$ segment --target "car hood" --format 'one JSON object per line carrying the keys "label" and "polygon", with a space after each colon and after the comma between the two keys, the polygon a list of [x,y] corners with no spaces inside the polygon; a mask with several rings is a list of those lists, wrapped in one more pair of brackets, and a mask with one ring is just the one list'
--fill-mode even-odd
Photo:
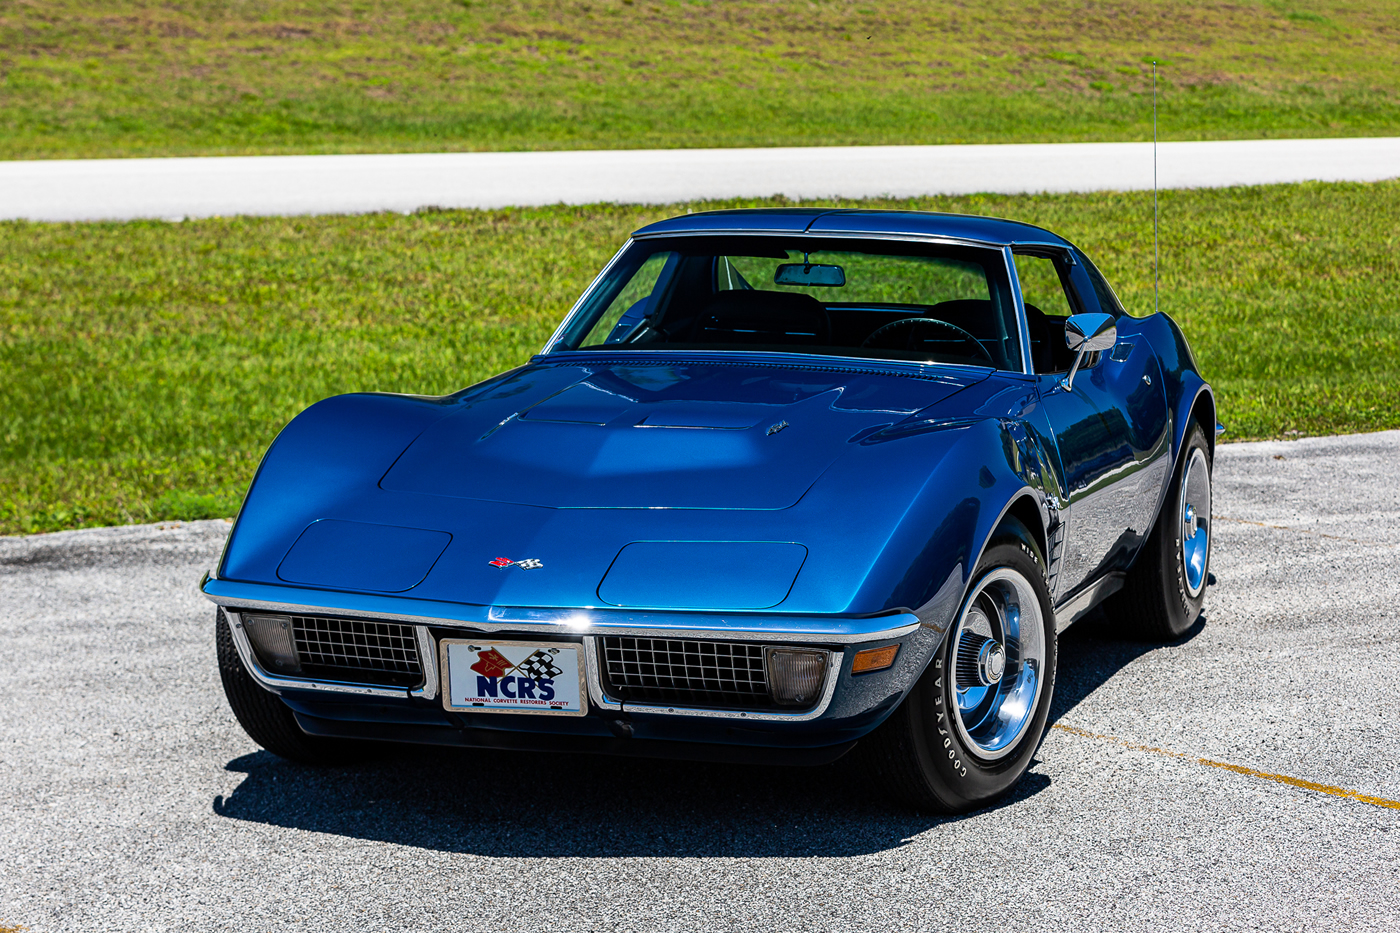
{"label": "car hood", "polygon": [[531,365],[462,398],[459,410],[429,426],[403,452],[379,482],[384,490],[565,509],[656,508],[771,510],[791,507],[852,442],[923,410],[988,377],[988,371],[945,367],[913,373],[835,366],[802,368],[736,361],[659,362],[591,361]]}

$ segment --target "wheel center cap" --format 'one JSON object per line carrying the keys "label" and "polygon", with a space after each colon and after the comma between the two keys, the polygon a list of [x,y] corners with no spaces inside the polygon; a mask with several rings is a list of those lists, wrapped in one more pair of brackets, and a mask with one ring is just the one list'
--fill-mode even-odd
{"label": "wheel center cap", "polygon": [[1189,540],[1194,538],[1198,529],[1198,524],[1196,514],[1192,505],[1187,504],[1185,510],[1184,518],[1185,532],[1185,537]]}
{"label": "wheel center cap", "polygon": [[983,646],[979,660],[979,673],[984,685],[989,686],[999,682],[1004,673],[1006,660],[1005,651],[1002,645],[994,641],[990,641]]}

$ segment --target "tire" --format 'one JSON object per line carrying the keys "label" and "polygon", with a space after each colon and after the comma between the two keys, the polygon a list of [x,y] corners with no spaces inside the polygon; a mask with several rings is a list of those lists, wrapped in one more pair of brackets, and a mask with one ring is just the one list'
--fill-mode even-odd
{"label": "tire", "polygon": [[[1012,521],[999,531],[980,559],[969,592],[938,653],[897,711],[855,750],[884,793],[919,810],[959,814],[988,804],[1011,789],[1029,767],[1045,731],[1055,678],[1057,648],[1054,620],[1043,559],[1033,539],[1020,523]],[[1009,725],[995,713],[1012,709],[1019,698],[1027,710]],[[1015,605],[1019,628],[1005,609]],[[1006,649],[1015,628],[1014,644],[1024,649]]]}
{"label": "tire", "polygon": [[249,737],[264,749],[288,760],[310,765],[335,765],[363,759],[367,752],[360,743],[309,735],[298,726],[291,710],[277,696],[258,685],[246,670],[234,644],[227,619],[222,610],[216,610],[216,646],[219,669],[226,697],[237,720]]}
{"label": "tire", "polygon": [[1120,592],[1109,607],[1109,615],[1117,618],[1129,634],[1146,641],[1161,642],[1177,639],[1195,624],[1200,616],[1209,579],[1209,563],[1213,531],[1211,527],[1212,457],[1203,429],[1194,419],[1187,429],[1177,471],[1163,508]]}

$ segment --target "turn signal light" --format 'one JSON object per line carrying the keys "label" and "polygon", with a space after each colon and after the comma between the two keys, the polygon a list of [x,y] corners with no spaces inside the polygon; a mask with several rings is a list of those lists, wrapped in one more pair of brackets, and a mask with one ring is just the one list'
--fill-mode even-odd
{"label": "turn signal light", "polygon": [[767,659],[770,693],[775,703],[781,706],[811,706],[816,702],[824,683],[828,664],[829,652],[823,650],[774,648],[767,651]]}
{"label": "turn signal light", "polygon": [[291,618],[286,616],[244,614],[242,618],[242,623],[259,659],[269,672],[287,674],[300,673],[301,667],[292,641]]}
{"label": "turn signal light", "polygon": [[854,657],[851,670],[852,674],[859,674],[887,669],[893,664],[899,649],[899,643],[879,648],[865,649],[857,653]]}

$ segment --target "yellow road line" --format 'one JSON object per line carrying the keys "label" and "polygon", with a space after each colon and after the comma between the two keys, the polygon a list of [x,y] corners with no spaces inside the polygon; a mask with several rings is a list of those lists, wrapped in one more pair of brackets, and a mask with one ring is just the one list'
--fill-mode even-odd
{"label": "yellow road line", "polygon": [[1265,772],[1243,766],[1193,756],[1172,750],[1129,742],[1116,737],[1095,733],[1072,726],[1056,723],[1053,728],[1076,735],[1114,743],[1127,748],[1193,762],[1202,765],[1301,788],[1330,795],[1342,797],[1381,807],[1400,810],[1400,801],[1368,795],[1355,791],[1283,775]]}

